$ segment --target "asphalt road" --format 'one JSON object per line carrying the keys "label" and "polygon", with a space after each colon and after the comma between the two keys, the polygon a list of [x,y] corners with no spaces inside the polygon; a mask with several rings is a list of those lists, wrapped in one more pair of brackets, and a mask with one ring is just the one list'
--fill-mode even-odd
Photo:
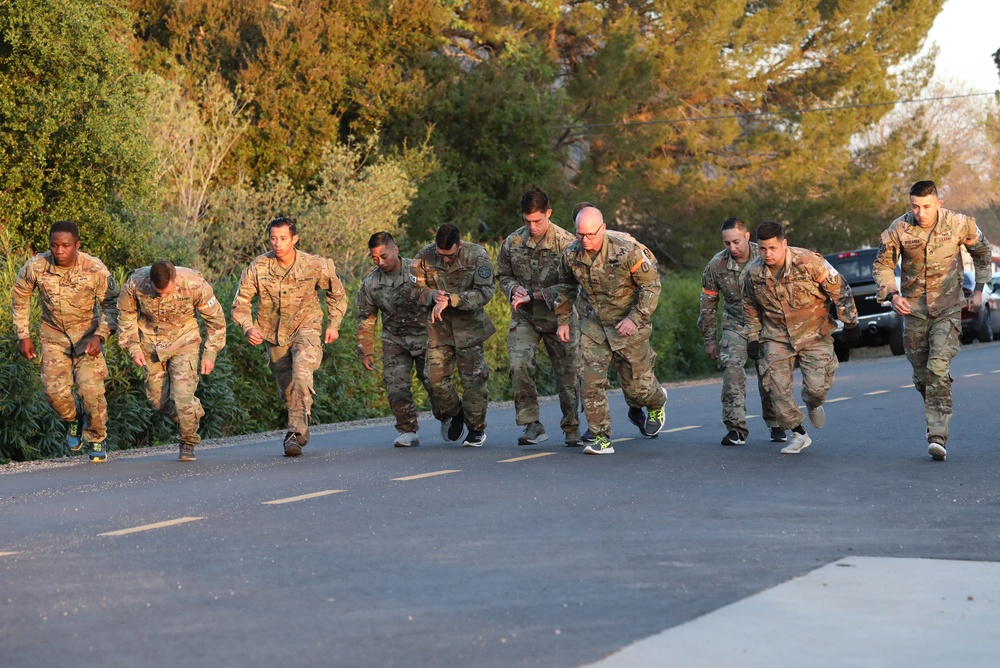
{"label": "asphalt road", "polygon": [[[315,436],[300,459],[284,459],[278,439],[199,451],[197,463],[178,464],[175,452],[0,475],[0,664],[6,668],[145,666],[575,666],[594,662],[634,642],[714,611],[846,557],[900,557],[1000,561],[1000,470],[997,454],[1000,400],[1000,344],[972,344],[953,363],[955,409],[947,462],[932,462],[926,452],[922,407],[904,357],[843,363],[829,398],[826,428],[812,431],[813,445],[798,456],[781,456],[757,417],[747,446],[722,447],[718,382],[669,389],[666,432],[655,440],[636,439],[621,396],[612,397],[617,442],[615,456],[588,457],[554,439],[538,446],[518,447],[512,409],[490,410],[486,447],[475,450],[441,442],[434,421],[424,422],[418,449],[391,448],[392,426],[368,427]],[[558,432],[558,405],[543,406],[543,422]],[[178,522],[155,529],[113,534],[161,522]],[[760,407],[753,386],[749,406]]]}

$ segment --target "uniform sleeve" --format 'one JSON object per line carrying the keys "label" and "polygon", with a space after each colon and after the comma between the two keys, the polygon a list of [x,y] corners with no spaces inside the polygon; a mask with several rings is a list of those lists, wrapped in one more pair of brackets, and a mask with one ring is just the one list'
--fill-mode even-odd
{"label": "uniform sleeve", "polygon": [[557,322],[560,326],[569,324],[572,308],[578,296],[579,286],[570,266],[565,250],[560,257],[557,272],[557,283],[549,289],[552,295],[546,297],[546,304],[551,299],[551,306],[557,318]]}
{"label": "uniform sleeve", "polygon": [[991,268],[992,256],[992,251],[988,241],[976,224],[974,218],[968,217],[964,233],[964,238],[963,242],[972,258],[975,272],[975,281],[977,285],[988,283],[992,278]]}
{"label": "uniform sleeve", "polygon": [[414,292],[417,299],[418,303],[424,306],[431,306],[433,301],[431,296],[433,291],[427,284],[427,268],[424,260],[419,254],[412,262],[410,268],[410,272],[414,280]]}
{"label": "uniform sleeve", "polygon": [[511,239],[509,236],[503,243],[498,254],[496,275],[501,289],[509,302],[512,292],[519,284],[513,274],[510,259],[510,251]]}
{"label": "uniform sleeve", "polygon": [[882,233],[878,252],[873,263],[873,274],[878,287],[876,297],[877,301],[885,301],[889,294],[898,291],[895,276],[895,268],[900,258],[900,245],[897,233],[893,226]]}
{"label": "uniform sleeve", "polygon": [[759,339],[762,327],[761,314],[761,307],[754,290],[752,279],[751,272],[747,272],[744,277],[742,295],[743,293],[743,304],[746,327],[746,335],[749,341],[758,341]]}
{"label": "uniform sleeve", "polygon": [[642,251],[640,247],[636,245],[628,255],[632,280],[638,289],[638,297],[628,317],[638,326],[648,325],[656,308],[661,288],[660,277],[655,267]]}
{"label": "uniform sleeve", "polygon": [[326,259],[325,263],[326,267],[324,278],[325,285],[322,286],[326,293],[326,300],[328,315],[328,326],[338,330],[346,313],[348,300],[344,287],[337,274],[334,262],[330,259]]}
{"label": "uniform sleeve", "polygon": [[125,284],[120,292],[117,303],[118,321],[118,345],[132,357],[141,352],[138,330],[138,304],[135,294],[136,285],[130,277]]}
{"label": "uniform sleeve", "polygon": [[810,269],[821,291],[829,297],[834,303],[838,319],[850,326],[857,325],[858,315],[852,292],[848,284],[827,260],[818,255],[810,265]]}
{"label": "uniform sleeve", "polygon": [[492,298],[496,288],[493,264],[489,256],[485,251],[481,251],[478,255],[474,270],[473,283],[471,289],[451,295],[451,306],[460,310],[474,310],[484,307]]}
{"label": "uniform sleeve", "polygon": [[702,289],[700,297],[700,310],[697,325],[702,334],[706,347],[717,344],[717,311],[719,299],[719,286],[714,272],[710,265],[705,268],[702,278]]}
{"label": "uniform sleeve", "polygon": [[256,263],[252,263],[242,272],[233,304],[232,318],[241,328],[246,335],[254,326],[251,308],[252,298],[258,294]]}
{"label": "uniform sleeve", "polygon": [[219,351],[223,349],[226,343],[226,324],[225,315],[221,306],[214,294],[213,288],[207,281],[203,281],[197,303],[194,306],[205,321],[207,337],[204,345],[203,358],[214,362]]}
{"label": "uniform sleeve", "polygon": [[96,293],[100,302],[100,319],[95,334],[99,336],[106,342],[117,329],[119,315],[117,305],[120,292],[114,278],[105,267],[96,280]]}
{"label": "uniform sleeve", "polygon": [[358,314],[358,320],[356,340],[356,347],[359,357],[374,356],[375,350],[375,336],[378,314],[378,310],[372,298],[367,284],[363,282],[360,287],[356,296],[356,303]]}
{"label": "uniform sleeve", "polygon": [[36,278],[34,269],[30,260],[19,271],[12,290],[12,317],[17,339],[23,339],[30,338],[29,322],[30,318],[30,297],[36,286]]}

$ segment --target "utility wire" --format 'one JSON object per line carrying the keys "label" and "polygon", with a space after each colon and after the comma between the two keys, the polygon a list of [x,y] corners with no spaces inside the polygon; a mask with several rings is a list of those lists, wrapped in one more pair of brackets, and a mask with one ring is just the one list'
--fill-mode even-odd
{"label": "utility wire", "polygon": [[675,124],[727,119],[800,114],[805,113],[838,111],[843,110],[858,109],[906,104],[997,95],[992,92],[980,92],[969,94],[900,100],[889,102],[859,104],[790,110],[762,111],[711,116],[699,116],[688,118],[607,123],[581,124],[565,126],[564,130],[571,130],[606,127],[639,126],[661,124]]}

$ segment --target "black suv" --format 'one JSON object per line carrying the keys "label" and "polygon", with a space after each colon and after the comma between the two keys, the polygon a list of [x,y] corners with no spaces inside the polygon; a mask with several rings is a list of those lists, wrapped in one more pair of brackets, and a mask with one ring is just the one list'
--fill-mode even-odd
{"label": "black suv", "polygon": [[[877,286],[873,273],[873,264],[878,252],[874,247],[826,255],[827,261],[839,272],[849,285],[852,291],[859,317],[858,325],[861,329],[861,338],[853,343],[845,343],[842,338],[842,330],[838,329],[834,334],[834,347],[838,361],[848,361],[851,347],[888,345],[893,355],[903,355],[903,321],[887,303],[876,300]],[[895,271],[898,290],[900,272],[898,264]]]}

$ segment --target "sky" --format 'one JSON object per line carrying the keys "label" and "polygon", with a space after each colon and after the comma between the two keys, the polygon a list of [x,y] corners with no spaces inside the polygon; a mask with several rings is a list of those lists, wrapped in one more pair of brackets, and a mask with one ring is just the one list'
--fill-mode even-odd
{"label": "sky", "polygon": [[1000,89],[1000,76],[991,54],[1000,49],[1000,0],[947,0],[931,28],[928,41],[936,42],[940,49],[935,71],[935,81],[964,83],[972,92],[988,92]]}

